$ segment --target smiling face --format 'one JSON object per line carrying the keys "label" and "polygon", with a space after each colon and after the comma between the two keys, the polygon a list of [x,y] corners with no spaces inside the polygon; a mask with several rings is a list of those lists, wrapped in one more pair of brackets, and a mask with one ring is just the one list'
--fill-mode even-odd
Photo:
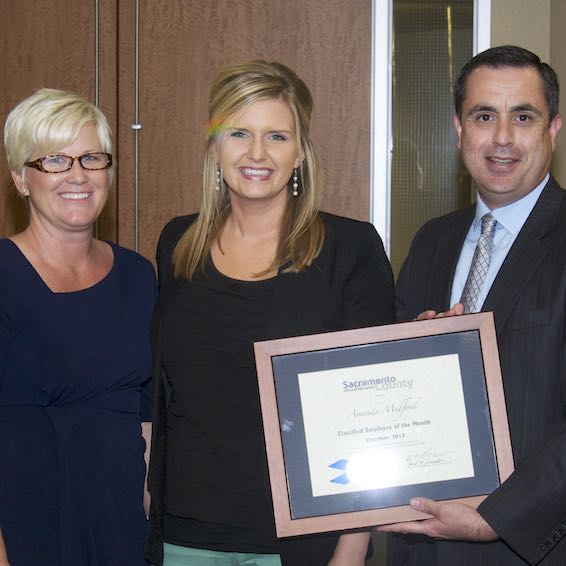
{"label": "smiling face", "polygon": [[557,132],[561,126],[561,118],[557,114],[549,124],[548,107],[544,96],[542,79],[533,67],[518,68],[506,67],[500,68],[478,67],[467,77],[461,119],[455,116],[454,121],[458,137],[458,144],[464,163],[475,182],[478,190],[486,205],[492,209],[506,205],[518,200],[533,190],[542,180],[549,169]]}
{"label": "smiling face", "polygon": [[284,205],[288,197],[286,189],[294,168],[299,166],[301,159],[293,114],[286,103],[278,99],[266,99],[253,102],[242,111],[230,117],[225,121],[223,131],[218,137],[212,149],[221,166],[224,181],[229,191],[231,202],[276,200]]}
{"label": "smiling face", "polygon": [[[82,168],[76,159],[71,169],[61,173],[45,173],[29,167],[24,168],[24,173],[11,172],[18,191],[29,198],[30,226],[40,225],[51,233],[77,232],[90,230],[103,208],[108,197],[109,187],[108,170],[87,171]],[[71,144],[52,153],[74,156],[103,151],[95,124],[87,124],[81,130],[76,140]],[[35,153],[30,157],[30,161],[43,157],[46,153]]]}

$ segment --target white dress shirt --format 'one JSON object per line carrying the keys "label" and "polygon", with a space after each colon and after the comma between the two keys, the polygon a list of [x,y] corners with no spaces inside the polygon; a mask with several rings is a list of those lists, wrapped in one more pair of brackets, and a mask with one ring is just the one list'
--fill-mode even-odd
{"label": "white dress shirt", "polygon": [[517,236],[531,212],[550,177],[548,172],[542,182],[524,197],[514,202],[502,207],[490,210],[478,194],[475,216],[465,239],[455,271],[451,293],[450,306],[460,301],[461,297],[471,265],[475,249],[481,233],[481,219],[485,214],[490,212],[497,222],[490,263],[483,287],[477,301],[476,308],[480,310],[487,296],[495,278]]}

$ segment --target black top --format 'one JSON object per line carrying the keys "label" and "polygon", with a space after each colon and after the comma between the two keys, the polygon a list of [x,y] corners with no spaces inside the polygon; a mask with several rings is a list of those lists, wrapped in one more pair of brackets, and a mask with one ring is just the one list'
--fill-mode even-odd
{"label": "black top", "polygon": [[[164,539],[175,544],[213,549],[246,552],[277,552],[266,467],[266,460],[252,342],[264,339],[267,320],[275,279],[254,282],[234,280],[221,275],[210,262],[205,276],[200,275],[195,282],[183,281],[169,306],[163,325],[162,363],[173,392],[167,408],[168,442],[180,449],[167,452],[167,477],[165,487]],[[176,505],[180,487],[189,506],[180,508]]]}
{"label": "black top", "polygon": [[147,526],[143,506],[143,488],[145,475],[144,446],[140,423],[151,419],[151,355],[149,337],[149,324],[156,293],[155,275],[152,265],[139,255],[113,244],[114,265],[104,278],[90,287],[72,292],[53,292],[12,240],[2,239],[0,243],[0,523],[11,566],[47,565],[52,566],[142,566],[144,538]]}
{"label": "black top", "polygon": [[[153,335],[155,359],[153,439],[149,483],[153,500],[146,556],[153,564],[162,564],[162,540],[202,547],[280,553],[283,566],[323,566],[331,558],[339,535],[335,533],[275,540],[257,389],[251,341],[257,337],[270,339],[383,324],[394,321],[393,280],[390,266],[378,235],[370,224],[321,213],[326,232],[323,249],[312,265],[300,273],[282,273],[267,282],[236,282],[213,272],[213,266],[191,283],[173,277],[170,258],[177,241],[195,219],[195,215],[173,219],[164,229],[157,247],[161,292],[154,318]],[[190,320],[197,314],[202,323]],[[209,367],[200,368],[198,360]],[[175,352],[181,359],[172,359]],[[213,377],[216,383],[206,382]]]}

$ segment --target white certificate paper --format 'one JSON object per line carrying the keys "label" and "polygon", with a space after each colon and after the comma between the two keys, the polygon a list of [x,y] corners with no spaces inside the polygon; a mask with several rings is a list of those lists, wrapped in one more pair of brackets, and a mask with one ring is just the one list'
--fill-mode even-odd
{"label": "white certificate paper", "polygon": [[338,369],[301,373],[298,378],[313,497],[325,496],[371,489],[409,485],[473,477],[474,473],[458,354],[429,357]]}

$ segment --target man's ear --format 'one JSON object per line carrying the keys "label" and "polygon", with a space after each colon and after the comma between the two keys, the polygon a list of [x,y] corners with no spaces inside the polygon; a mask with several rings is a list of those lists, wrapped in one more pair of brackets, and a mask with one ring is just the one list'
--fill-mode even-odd
{"label": "man's ear", "polygon": [[458,141],[457,140],[457,145],[458,149],[461,149],[461,141],[462,127],[460,119],[457,114],[455,114],[453,120],[454,126],[456,130]]}
{"label": "man's ear", "polygon": [[559,131],[562,126],[562,118],[560,114],[556,114],[552,120],[549,127],[549,132],[551,137],[552,149],[554,151],[556,143],[556,137]]}

